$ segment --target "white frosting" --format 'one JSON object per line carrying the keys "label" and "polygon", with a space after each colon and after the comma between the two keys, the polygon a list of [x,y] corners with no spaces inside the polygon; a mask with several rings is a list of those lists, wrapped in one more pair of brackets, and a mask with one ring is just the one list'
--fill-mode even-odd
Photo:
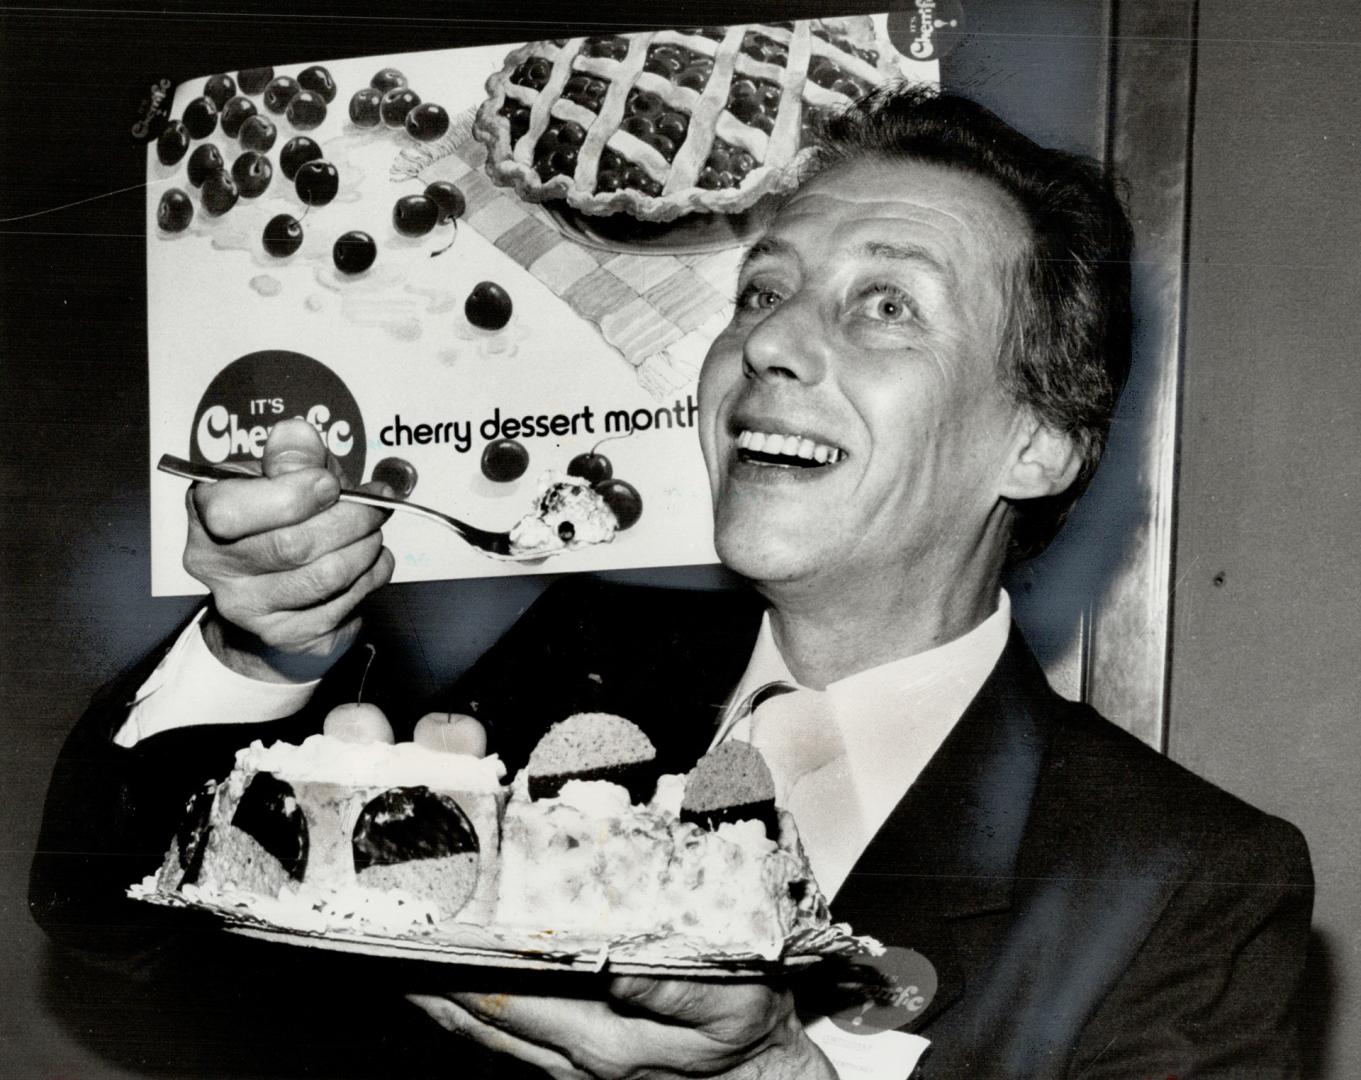
{"label": "white frosting", "polygon": [[570,780],[563,784],[556,800],[539,800],[544,801],[555,801],[571,807],[588,816],[605,818],[621,815],[628,811],[630,804],[630,795],[624,787],[607,781],[592,781]]}
{"label": "white frosting", "polygon": [[300,746],[281,742],[266,746],[258,740],[236,753],[236,769],[270,772],[285,780],[339,783],[356,786],[425,786],[439,791],[497,792],[506,771],[496,754],[483,758],[432,750],[414,743],[357,743],[319,734],[308,737]]}
{"label": "white frosting", "polygon": [[666,774],[659,777],[655,792],[649,805],[652,810],[670,817],[679,818],[684,798],[686,774]]}

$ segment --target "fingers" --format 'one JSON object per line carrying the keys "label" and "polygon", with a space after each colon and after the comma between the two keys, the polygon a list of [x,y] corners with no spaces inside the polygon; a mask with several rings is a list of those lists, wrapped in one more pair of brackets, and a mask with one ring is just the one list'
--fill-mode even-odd
{"label": "fingers", "polygon": [[[257,556],[252,559],[252,573],[238,575],[226,559],[219,560],[218,576],[235,578],[231,587],[232,607],[247,615],[260,615],[279,610],[291,611],[309,608],[322,604],[342,594],[375,564],[383,547],[381,531],[362,536],[334,550],[316,555],[309,553],[295,562]],[[233,552],[233,559],[239,558],[240,552]]]}
{"label": "fingers", "polygon": [[336,476],[323,467],[299,467],[270,479],[234,479],[192,486],[188,504],[191,520],[198,523],[215,542],[228,542],[305,522],[332,506],[339,495],[340,483]]}
{"label": "fingers", "polygon": [[[337,554],[340,569],[317,571],[313,565],[294,572],[241,579],[233,588],[220,588],[213,593],[218,614],[235,626],[254,634],[266,647],[287,652],[308,652],[315,646],[329,650],[332,644],[326,639],[350,619],[361,600],[391,579],[396,560],[378,536]],[[372,560],[350,575],[354,552],[366,553],[373,548]],[[341,579],[352,576],[338,591],[327,589],[328,582]]]}
{"label": "fingers", "polygon": [[585,999],[458,992],[448,996],[477,1020],[539,1046],[547,1046],[569,1058],[579,1069],[604,1080],[624,1080],[657,1072],[712,1073],[727,1069],[764,1048],[761,1038],[735,1045],[718,1040],[700,1028],[634,1016],[622,1016],[605,1002]]}
{"label": "fingers", "polygon": [[570,1060],[555,1051],[528,1041],[485,1022],[447,998],[438,995],[408,994],[407,999],[434,1019],[440,1026],[453,1033],[472,1040],[495,1052],[506,1053],[542,1069],[557,1080],[589,1080],[588,1075],[577,1069]]}
{"label": "fingers", "polygon": [[[375,535],[389,514],[382,510],[353,503],[335,503],[338,486],[328,472],[309,470],[274,480],[235,480],[194,486],[188,500],[189,537],[186,549],[186,568],[196,578],[263,574],[298,569],[370,535]],[[324,482],[308,486],[317,477]],[[328,501],[323,488],[332,491]]]}

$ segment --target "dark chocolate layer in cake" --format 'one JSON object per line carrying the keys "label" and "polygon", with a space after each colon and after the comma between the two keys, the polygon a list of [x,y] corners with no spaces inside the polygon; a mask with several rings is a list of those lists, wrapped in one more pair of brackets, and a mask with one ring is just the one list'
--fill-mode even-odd
{"label": "dark chocolate layer in cake", "polygon": [[264,850],[278,859],[287,874],[295,880],[302,881],[306,870],[309,842],[307,822],[291,785],[268,772],[261,772],[254,776],[244,792],[233,816],[232,825],[256,840]]}
{"label": "dark chocolate layer in cake", "polygon": [[480,851],[475,829],[460,805],[450,796],[435,793],[425,786],[391,788],[368,802],[361,811],[353,832],[352,842],[355,867],[360,872],[371,866],[388,866],[415,860],[430,859]]}

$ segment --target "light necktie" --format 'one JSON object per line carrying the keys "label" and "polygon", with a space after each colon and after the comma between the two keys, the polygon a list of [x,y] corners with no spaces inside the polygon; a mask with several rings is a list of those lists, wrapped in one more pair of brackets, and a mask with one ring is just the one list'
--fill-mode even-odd
{"label": "light necktie", "polygon": [[775,783],[777,805],[792,812],[806,853],[819,884],[830,898],[844,879],[859,852],[858,839],[863,832],[863,815],[850,775],[847,754],[827,693],[803,689],[784,682],[761,686],[750,698],[751,726],[749,741],[763,754]]}
{"label": "light necktie", "polygon": [[762,753],[775,781],[777,804],[787,807],[789,798],[800,781],[845,753],[826,692],[808,690],[783,681],[764,684],[751,694],[746,705],[750,718],[749,742]]}

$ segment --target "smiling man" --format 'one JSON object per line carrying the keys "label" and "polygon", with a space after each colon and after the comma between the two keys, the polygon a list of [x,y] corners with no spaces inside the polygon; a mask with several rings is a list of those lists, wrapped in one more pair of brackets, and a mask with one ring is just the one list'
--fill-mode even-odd
{"label": "smiling man", "polygon": [[1007,323],[1009,285],[1027,250],[1027,225],[1018,208],[982,176],[919,161],[867,157],[835,166],[808,182],[789,200],[767,235],[752,248],[741,271],[736,315],[711,350],[701,378],[701,439],[714,493],[716,544],[722,560],[774,600],[772,615],[781,652],[800,681],[819,688],[838,678],[960,637],[996,610],[1013,501],[1052,496],[1070,487],[1080,462],[1073,440],[1012,395],[999,366]]}
{"label": "smiling man", "polygon": [[[571,579],[551,589],[443,699],[441,709],[477,714],[491,747],[516,768],[547,724],[570,712],[602,709],[645,725],[664,768],[684,771],[713,742],[746,737],[766,749],[836,916],[889,945],[880,978],[911,972],[913,982],[859,1008],[862,1029],[881,1033],[872,1075],[902,1080],[914,1066],[903,1032],[930,1040],[926,1077],[1283,1077],[1295,1072],[1294,1008],[1313,890],[1300,834],[1184,771],[1083,707],[1056,697],[1010,621],[1003,567],[1045,546],[1097,465],[1128,364],[1130,229],[1110,182],[1090,162],[1040,148],[967,99],[917,90],[884,90],[833,121],[815,164],[744,259],[732,322],[713,344],[701,373],[699,433],[713,491],[716,549],[752,592],[702,594]],[[147,681],[150,662],[81,723],[57,773],[34,888],[35,911],[56,932],[79,930],[99,897],[66,852],[161,850],[184,792],[221,769],[221,754],[255,736],[294,738],[316,728],[329,696],[295,680],[327,667],[357,634],[353,607],[391,574],[375,511],[335,503],[336,483],[309,428],[284,424],[270,438],[263,479],[204,485],[192,492],[186,563],[212,591],[213,606]],[[410,995],[439,1025],[557,1076],[832,1077],[847,1060],[815,1035],[829,980],[732,982],[614,979],[570,996],[493,977]],[[235,706],[208,734],[180,740],[184,700],[164,688],[179,686]],[[80,783],[97,761],[106,800],[161,808],[125,825],[104,826]],[[788,691],[783,723],[760,701],[773,683]]]}

